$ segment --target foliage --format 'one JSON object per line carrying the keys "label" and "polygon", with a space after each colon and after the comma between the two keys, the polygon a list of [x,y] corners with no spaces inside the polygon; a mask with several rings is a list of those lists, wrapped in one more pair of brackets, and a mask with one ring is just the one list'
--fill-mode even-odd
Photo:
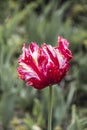
{"label": "foliage", "polygon": [[[70,41],[70,47],[73,53],[74,57],[71,63],[72,66],[69,72],[65,78],[60,84],[59,86],[55,85],[54,88],[53,123],[53,130],[59,128],[65,130],[87,130],[87,107],[86,103],[87,95],[87,23],[86,25],[87,18],[86,13],[87,15],[87,7],[86,0],[82,0],[70,1],[68,0],[64,2],[61,0],[58,2],[57,0],[45,1],[40,0],[34,1],[29,1],[25,0],[24,2],[20,1],[8,0],[0,1],[0,60],[0,123],[1,127],[5,130],[9,129],[19,129],[18,126],[22,129],[43,129],[45,130],[47,125],[47,117],[48,111],[47,113],[48,99],[48,88],[41,91],[37,91],[34,89],[25,87],[24,83],[17,78],[17,74],[16,70],[17,66],[17,59],[19,56],[22,43],[25,42],[27,44],[32,41],[36,41],[37,43],[41,44],[45,42],[54,46],[56,44],[58,35],[62,35]],[[16,126],[15,124],[16,121]]]}

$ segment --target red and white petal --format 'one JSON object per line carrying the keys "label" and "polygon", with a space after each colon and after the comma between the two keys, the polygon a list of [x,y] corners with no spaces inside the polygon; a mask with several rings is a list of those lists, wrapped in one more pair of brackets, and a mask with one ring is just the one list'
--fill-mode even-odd
{"label": "red and white petal", "polygon": [[44,44],[43,48],[44,50],[51,62],[57,66],[59,66],[59,65],[56,55],[55,48],[50,45],[48,45]]}
{"label": "red and white petal", "polygon": [[29,66],[22,62],[20,63],[20,67],[18,68],[19,74],[24,75],[26,81],[27,80],[28,80],[33,77],[39,80],[40,80],[40,78],[38,74]]}
{"label": "red and white petal", "polygon": [[63,63],[64,65],[66,61],[66,57],[65,59],[64,57],[59,50],[55,48],[55,51],[56,55],[59,65],[59,69],[61,69],[63,65]]}
{"label": "red and white petal", "polygon": [[38,62],[37,62],[39,51],[39,47],[36,43],[32,42],[29,46],[29,50],[30,54],[32,57],[36,65],[37,66],[38,66]]}
{"label": "red and white petal", "polygon": [[65,56],[66,59],[67,57],[67,60],[71,60],[72,58],[72,54],[70,50],[68,49],[69,43],[68,41],[60,36],[59,38],[58,36],[58,44],[59,44],[58,48],[61,53]]}

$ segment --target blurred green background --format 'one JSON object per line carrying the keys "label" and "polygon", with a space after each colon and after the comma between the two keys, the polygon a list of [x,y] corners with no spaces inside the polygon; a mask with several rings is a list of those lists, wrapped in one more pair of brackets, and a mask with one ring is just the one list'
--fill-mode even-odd
{"label": "blurred green background", "polygon": [[16,70],[18,65],[17,60],[21,52],[21,48],[23,43],[29,44],[31,41],[35,41],[40,45],[45,42],[54,46],[57,44],[57,35],[61,35],[67,39],[70,43],[70,48],[72,51],[74,57],[71,63],[71,67],[69,71],[66,76],[60,84],[59,87],[56,84],[54,87],[53,110],[53,119],[52,124],[53,130],[87,130],[87,0],[29,0],[0,0],[0,130],[47,130],[48,100],[48,88],[38,91],[31,87],[26,87],[24,82],[18,79]]}

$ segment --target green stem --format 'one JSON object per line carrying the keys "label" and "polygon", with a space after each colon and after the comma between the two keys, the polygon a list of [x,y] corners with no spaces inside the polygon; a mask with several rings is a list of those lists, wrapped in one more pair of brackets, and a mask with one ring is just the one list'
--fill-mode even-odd
{"label": "green stem", "polygon": [[49,86],[49,104],[48,108],[49,106],[48,113],[48,130],[51,130],[52,117],[52,95],[53,97],[52,90],[52,86]]}

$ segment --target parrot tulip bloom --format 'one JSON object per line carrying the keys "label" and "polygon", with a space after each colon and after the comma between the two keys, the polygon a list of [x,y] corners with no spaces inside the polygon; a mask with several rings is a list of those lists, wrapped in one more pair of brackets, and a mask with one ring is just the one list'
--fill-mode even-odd
{"label": "parrot tulip bloom", "polygon": [[19,77],[23,80],[25,80],[27,86],[31,86],[30,85],[39,90],[46,87],[50,85],[57,84],[61,81],[66,74],[66,73],[70,67],[69,61],[72,59],[72,54],[70,50],[68,49],[69,43],[68,41],[60,36],[58,38],[58,46],[54,47],[50,46],[52,45],[48,45],[45,43],[40,47],[34,42],[30,43],[28,48],[27,49],[24,43],[22,48],[23,52],[21,56],[19,57],[18,61],[19,67],[17,68]]}

